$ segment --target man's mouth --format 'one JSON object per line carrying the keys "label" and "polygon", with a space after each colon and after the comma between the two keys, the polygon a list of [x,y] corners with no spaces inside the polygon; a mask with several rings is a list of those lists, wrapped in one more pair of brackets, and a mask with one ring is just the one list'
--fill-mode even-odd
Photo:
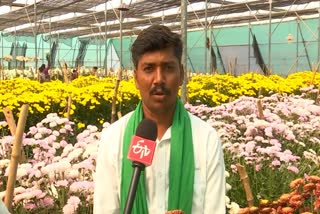
{"label": "man's mouth", "polygon": [[170,90],[169,90],[163,86],[157,86],[155,87],[150,90],[150,94],[153,95],[161,96],[165,95],[169,95],[170,94]]}
{"label": "man's mouth", "polygon": [[153,95],[160,95],[158,96],[162,95],[165,95],[165,92],[161,90],[156,90],[158,91],[153,92]]}

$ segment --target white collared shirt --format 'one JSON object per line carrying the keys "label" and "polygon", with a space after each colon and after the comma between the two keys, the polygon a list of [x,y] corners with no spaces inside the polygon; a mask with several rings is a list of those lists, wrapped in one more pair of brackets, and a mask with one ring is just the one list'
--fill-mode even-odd
{"label": "white collared shirt", "polygon": [[5,205],[2,201],[1,199],[0,202],[0,213],[3,214],[11,214],[9,212],[5,206]]}
{"label": "white collared shirt", "polygon": [[[225,214],[225,172],[223,155],[221,145],[217,133],[209,124],[190,114],[191,123],[194,148],[195,166],[194,191],[192,205],[192,214],[209,214],[213,213],[220,214]],[[120,190],[121,176],[122,154],[122,142],[125,128],[132,113],[129,113],[106,129],[103,130],[99,146],[95,178],[94,207],[94,214],[120,214]],[[169,187],[169,168],[170,150],[171,128],[169,128],[164,135],[161,140],[157,139],[157,145],[153,160],[152,165],[146,168],[146,184],[148,211],[151,214],[163,214],[167,211]]]}

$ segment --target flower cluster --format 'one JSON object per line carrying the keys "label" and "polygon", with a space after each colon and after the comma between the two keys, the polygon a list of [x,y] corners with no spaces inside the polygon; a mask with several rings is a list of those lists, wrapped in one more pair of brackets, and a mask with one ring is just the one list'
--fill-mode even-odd
{"label": "flower cluster", "polygon": [[293,214],[296,213],[305,214],[318,213],[320,210],[320,177],[311,175],[312,176],[306,176],[303,178],[299,178],[292,181],[289,186],[291,191],[287,193],[282,194],[278,199],[273,201],[265,200],[261,200],[258,207],[248,207],[239,209],[238,214],[261,213]]}
{"label": "flower cluster", "polygon": [[[288,182],[299,176],[310,175],[318,172],[320,160],[318,155],[320,151],[320,106],[313,100],[304,98],[305,95],[288,95],[274,94],[270,96],[262,98],[246,97],[244,96],[234,101],[214,108],[203,105],[198,106],[186,105],[186,108],[192,113],[200,117],[216,128],[221,138],[224,150],[226,167],[230,174],[230,177],[226,179],[233,188],[228,193],[231,201],[235,201],[242,206],[246,206],[245,194],[237,171],[236,164],[239,163],[245,166],[251,185],[255,203],[262,199],[275,199],[282,193],[288,191]],[[258,101],[262,104],[259,112]]]}
{"label": "flower cluster", "polygon": [[[85,210],[91,210],[93,205],[93,178],[95,170],[95,163],[100,136],[100,132],[96,126],[88,125],[87,128],[74,137],[73,129],[74,123],[65,118],[61,118],[56,114],[49,114],[46,118],[29,129],[24,138],[23,143],[28,161],[19,165],[17,173],[17,184],[14,193],[14,198],[13,205],[15,213],[23,213],[27,212],[36,213],[43,208],[48,209],[53,212],[76,213]],[[6,185],[9,166],[9,155],[13,138],[9,136],[5,136],[0,141],[0,153],[1,157],[0,166],[0,171],[1,181]],[[0,196],[4,197],[4,189],[1,190]],[[75,139],[73,143],[71,139]]]}
{"label": "flower cluster", "polygon": [[[29,117],[27,123],[27,127],[32,126],[50,113],[56,113],[62,117],[68,117],[73,121],[81,126],[84,123],[98,126],[106,121],[110,121],[111,113],[111,106],[116,80],[114,77],[98,78],[94,76],[81,76],[68,84],[64,83],[59,80],[54,80],[40,84],[38,81],[18,78],[10,80],[2,80],[0,86],[0,108],[8,107],[13,111],[14,115],[18,115],[19,109],[24,103],[29,103]],[[236,77],[229,75],[198,75],[192,76],[188,83],[188,102],[193,105],[204,104],[210,106],[217,106],[231,101],[237,99],[243,95],[247,96],[258,97],[258,95],[268,96],[275,93],[301,94],[300,88],[308,86],[312,83],[316,87],[320,82],[320,74],[316,73],[314,77],[312,72],[301,72],[292,74],[285,78],[275,75],[267,76],[253,73],[249,73]],[[129,78],[121,81],[117,98],[117,110],[124,114],[132,110],[137,105],[140,95],[135,86],[133,79]],[[71,105],[68,116],[68,103],[71,99]],[[0,121],[4,120],[4,116],[0,114]]]}

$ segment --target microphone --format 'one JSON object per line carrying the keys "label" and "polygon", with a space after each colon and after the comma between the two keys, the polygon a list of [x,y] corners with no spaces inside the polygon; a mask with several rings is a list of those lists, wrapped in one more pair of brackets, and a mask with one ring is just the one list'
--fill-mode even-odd
{"label": "microphone", "polygon": [[149,119],[144,118],[140,123],[137,128],[136,133],[132,138],[128,153],[127,158],[132,161],[132,165],[134,169],[131,180],[124,211],[124,214],[131,214],[132,209],[140,177],[141,173],[145,167],[151,165],[153,158],[156,145],[155,141],[157,137],[157,126],[155,122]]}

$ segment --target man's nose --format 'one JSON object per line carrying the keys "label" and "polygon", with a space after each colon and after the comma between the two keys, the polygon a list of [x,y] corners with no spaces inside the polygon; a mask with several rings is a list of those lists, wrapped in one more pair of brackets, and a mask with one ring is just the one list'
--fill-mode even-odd
{"label": "man's nose", "polygon": [[155,82],[158,83],[162,83],[164,80],[164,74],[161,67],[159,65],[156,69],[155,74]]}

